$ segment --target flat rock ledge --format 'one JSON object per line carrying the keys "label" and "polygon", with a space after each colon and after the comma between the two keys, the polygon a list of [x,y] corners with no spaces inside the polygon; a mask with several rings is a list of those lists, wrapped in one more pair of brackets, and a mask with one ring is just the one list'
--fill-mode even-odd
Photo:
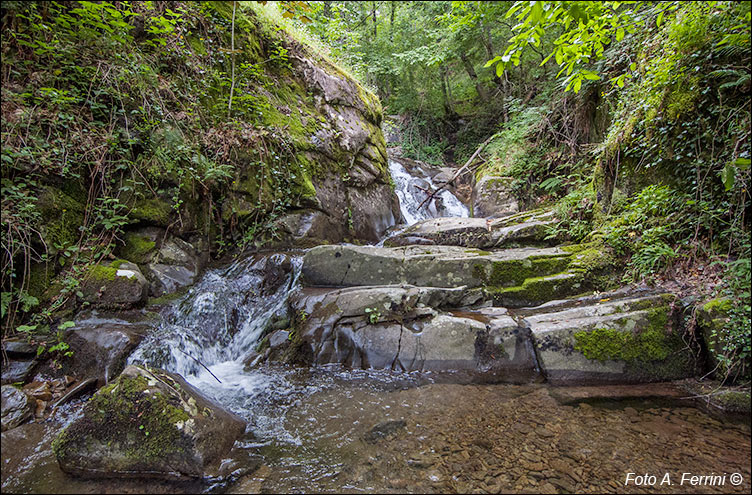
{"label": "flat rock ledge", "polygon": [[73,475],[92,478],[137,476],[166,479],[191,479],[203,477],[208,467],[231,449],[234,442],[245,430],[245,421],[204,397],[180,376],[166,371],[139,366],[128,366],[114,382],[98,391],[84,407],[83,415],[64,430],[53,442],[53,450],[62,471]]}
{"label": "flat rock ledge", "polygon": [[546,380],[554,384],[640,383],[672,380],[692,376],[700,366],[696,354],[681,338],[681,329],[672,309],[676,296],[637,291],[624,291],[549,302],[540,306],[515,309],[488,306],[482,291],[393,285],[333,289],[307,288],[298,292],[291,300],[294,317],[292,329],[281,336],[273,334],[268,338],[267,360],[310,365],[341,364],[352,368],[434,372],[443,381],[484,383],[503,382],[519,383]]}

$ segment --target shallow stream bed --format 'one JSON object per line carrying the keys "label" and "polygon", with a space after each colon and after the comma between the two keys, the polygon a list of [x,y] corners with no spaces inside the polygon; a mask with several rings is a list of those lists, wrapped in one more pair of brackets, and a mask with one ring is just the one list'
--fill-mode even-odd
{"label": "shallow stream bed", "polygon": [[[584,492],[748,493],[750,489],[750,429],[748,420],[708,415],[671,385],[554,388],[543,384],[519,385],[466,385],[435,383],[423,376],[380,372],[350,372],[339,368],[304,370],[267,367],[247,373],[230,367],[213,370],[224,382],[213,388],[209,374],[196,376],[193,384],[249,421],[248,435],[237,443],[224,471],[235,475],[192,483],[162,482],[143,480],[78,480],[61,473],[49,449],[52,436],[79,410],[81,402],[65,407],[45,423],[31,423],[2,434],[4,444],[15,448],[2,451],[2,493],[103,493],[126,492],[177,493],[202,491],[239,493],[332,492],[492,493],[505,492],[557,493]],[[716,475],[716,485],[681,483],[683,473],[700,476]],[[656,476],[656,486],[625,484],[628,474]],[[740,473],[743,482],[732,485],[732,473]],[[672,485],[664,483],[667,472]]]}

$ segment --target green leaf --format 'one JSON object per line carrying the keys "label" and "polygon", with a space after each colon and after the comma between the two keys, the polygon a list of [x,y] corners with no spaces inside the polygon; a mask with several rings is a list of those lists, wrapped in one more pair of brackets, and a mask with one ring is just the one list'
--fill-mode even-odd
{"label": "green leaf", "polygon": [[750,168],[751,161],[749,158],[745,158],[739,157],[741,158],[737,158],[734,162],[734,165],[741,170],[746,170]]}
{"label": "green leaf", "polygon": [[726,191],[728,191],[734,186],[735,178],[735,171],[733,167],[728,163],[724,168],[722,172],[721,177],[723,183]]}
{"label": "green leaf", "polygon": [[625,34],[624,30],[623,28],[619,28],[616,33],[616,39],[617,41],[621,41],[624,38]]}
{"label": "green leaf", "polygon": [[497,56],[492,59],[486,62],[484,66],[484,68],[488,68],[489,67],[495,63],[503,59],[502,58],[501,56]]}
{"label": "green leaf", "polygon": [[659,13],[656,23],[657,27],[660,27],[661,24],[664,16],[664,11],[663,11]]}

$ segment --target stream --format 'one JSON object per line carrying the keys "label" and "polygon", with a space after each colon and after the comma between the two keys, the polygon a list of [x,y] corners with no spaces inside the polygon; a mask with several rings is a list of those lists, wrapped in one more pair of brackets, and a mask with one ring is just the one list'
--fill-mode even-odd
{"label": "stream", "polygon": [[[10,431],[17,448],[2,453],[2,493],[178,493],[207,492],[219,493],[364,492],[389,493],[607,492],[748,493],[750,489],[750,419],[710,414],[669,384],[596,387],[553,387],[540,383],[469,385],[447,383],[427,373],[349,370],[338,365],[301,369],[273,365],[247,366],[263,333],[270,328],[286,328],[288,294],[297,287],[303,251],[249,255],[225,267],[207,270],[199,282],[162,312],[162,320],[129,358],[129,363],[144,363],[182,374],[194,387],[248,421],[247,430],[223,463],[221,475],[194,482],[171,482],[136,480],[80,480],[60,472],[49,445],[61,428],[79,416],[85,397],[66,405],[44,422],[28,424]],[[418,209],[426,194],[421,183],[435,188],[429,177],[411,177],[399,163],[389,160],[404,218],[410,223],[438,216],[467,216],[467,208],[448,191],[443,191],[439,207]],[[723,476],[723,484],[703,485],[680,484],[683,473]],[[624,484],[629,473],[658,476],[656,486]],[[740,485],[731,483],[734,472],[743,476]],[[658,484],[668,472],[671,484]]]}

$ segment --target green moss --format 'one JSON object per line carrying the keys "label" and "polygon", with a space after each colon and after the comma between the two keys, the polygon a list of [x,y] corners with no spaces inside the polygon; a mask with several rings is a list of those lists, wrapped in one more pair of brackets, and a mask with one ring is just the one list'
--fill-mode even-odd
{"label": "green moss", "polygon": [[717,402],[722,409],[732,412],[749,413],[751,404],[751,396],[749,390],[723,390],[713,397],[714,402]]}
{"label": "green moss", "polygon": [[85,444],[92,441],[105,445],[119,444],[129,462],[138,462],[164,458],[184,452],[189,447],[187,438],[176,425],[191,419],[180,399],[167,396],[149,384],[149,380],[144,376],[122,376],[96,393],[86,405],[83,420],[72,424],[69,428],[62,432],[53,443],[53,451],[58,458],[64,458],[69,448],[76,448],[74,444]]}
{"label": "green moss", "polygon": [[732,308],[732,302],[727,298],[717,298],[710,301],[703,305],[703,310],[709,314],[711,314],[714,312],[724,313],[728,313]]}
{"label": "green moss", "polygon": [[588,359],[601,361],[610,360],[617,360],[630,362],[639,361],[663,361],[675,350],[675,342],[666,331],[668,320],[668,307],[661,307],[648,311],[648,324],[646,328],[640,329],[635,326],[630,330],[629,323],[635,320],[617,320],[625,326],[620,330],[609,328],[600,328],[590,331],[574,332],[575,344],[574,348],[582,353]]}
{"label": "green moss", "polygon": [[124,246],[120,249],[120,255],[124,258],[135,263],[145,263],[149,261],[149,254],[153,251],[156,246],[156,242],[152,241],[148,236],[141,235],[134,233],[127,233],[124,240],[125,242]]}
{"label": "green moss", "polygon": [[189,286],[187,286],[179,289],[174,292],[165,294],[159,297],[149,298],[148,305],[153,306],[165,305],[181,297],[186,294],[189,289]]}
{"label": "green moss", "polygon": [[532,257],[519,260],[513,260],[493,262],[491,272],[488,278],[487,285],[498,287],[505,287],[522,284],[529,279],[544,277],[551,274],[558,273],[565,269],[569,263],[569,256],[561,257]]}
{"label": "green moss", "polygon": [[[522,285],[504,288],[487,287],[486,291],[498,304],[515,306],[526,305],[533,305],[556,299],[572,296],[583,292],[583,278],[581,274],[573,274],[565,272],[559,274],[526,279]],[[562,275],[572,275],[565,277],[559,277]]]}
{"label": "green moss", "polygon": [[83,203],[77,201],[62,191],[52,187],[47,187],[42,192],[37,203],[37,207],[45,220],[43,233],[48,246],[54,250],[55,246],[67,247],[77,243],[80,236],[79,227],[83,224],[85,207]]}
{"label": "green moss", "polygon": [[96,281],[114,281],[117,275],[117,269],[111,266],[99,265],[95,265],[89,269],[87,276],[87,280]]}
{"label": "green moss", "polygon": [[155,198],[149,199],[141,199],[136,202],[129,214],[130,218],[154,225],[165,227],[169,225],[172,208],[170,204],[163,200]]}

